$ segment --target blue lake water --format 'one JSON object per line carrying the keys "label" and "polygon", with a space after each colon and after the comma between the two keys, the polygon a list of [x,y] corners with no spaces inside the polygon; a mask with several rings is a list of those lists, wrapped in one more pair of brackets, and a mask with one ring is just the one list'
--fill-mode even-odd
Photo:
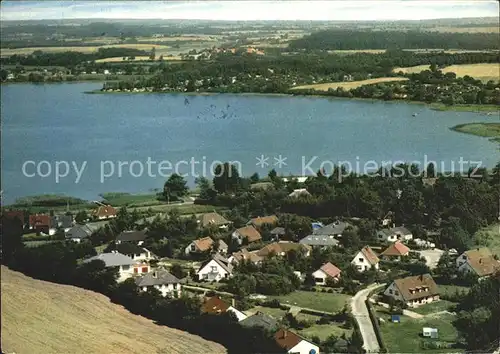
{"label": "blue lake water", "polygon": [[[307,173],[319,170],[321,162],[328,172],[333,162],[348,161],[362,173],[365,162],[370,161],[380,165],[384,161],[417,161],[434,160],[447,169],[458,168],[460,159],[467,161],[482,161],[483,165],[490,167],[500,160],[496,144],[487,139],[453,132],[448,127],[467,122],[496,121],[497,117],[465,112],[434,111],[423,105],[302,97],[283,97],[228,95],[196,96],[161,94],[142,94],[90,95],[83,92],[102,87],[95,83],[66,83],[41,85],[25,84],[2,85],[1,96],[2,120],[2,179],[3,203],[9,203],[22,196],[53,193],[60,193],[92,200],[101,192],[145,192],[162,187],[167,175],[174,171],[178,162],[177,172],[189,174],[188,180],[192,183],[196,175],[211,174],[210,166],[213,161],[240,161],[243,175],[248,176],[255,172],[264,175],[273,167],[282,175]],[[77,174],[71,165],[67,177],[55,178],[56,161],[74,162],[79,170],[86,161],[80,180],[76,184]],[[35,169],[40,161],[50,162],[51,174],[45,162],[40,165],[42,178]],[[268,158],[263,168],[256,165],[261,155]],[[66,174],[65,163],[59,163],[60,175]],[[280,154],[285,164],[275,165]],[[122,161],[121,174],[118,162]],[[200,162],[193,165],[191,159]]]}

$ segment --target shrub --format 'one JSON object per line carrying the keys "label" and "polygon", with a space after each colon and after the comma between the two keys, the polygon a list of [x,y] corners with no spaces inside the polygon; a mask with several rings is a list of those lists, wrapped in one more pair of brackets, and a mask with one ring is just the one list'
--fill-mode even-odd
{"label": "shrub", "polygon": [[277,299],[274,299],[270,300],[262,302],[262,306],[266,307],[275,308],[280,308],[281,306],[280,301]]}

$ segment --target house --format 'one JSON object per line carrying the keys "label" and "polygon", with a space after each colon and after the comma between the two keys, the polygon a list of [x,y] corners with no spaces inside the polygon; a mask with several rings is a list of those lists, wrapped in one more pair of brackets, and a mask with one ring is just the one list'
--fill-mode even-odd
{"label": "house", "polygon": [[297,177],[286,177],[282,178],[283,182],[287,183],[294,180],[298,182],[299,183],[305,183],[308,178],[307,176],[299,176]]}
{"label": "house", "polygon": [[234,305],[234,299],[232,299],[232,303],[231,305],[227,303],[221,299],[217,296],[213,296],[205,300],[200,310],[204,313],[215,314],[219,314],[227,312],[232,312],[236,317],[240,321],[244,320],[248,317],[244,313],[236,309]]}
{"label": "house", "polygon": [[313,247],[317,247],[321,248],[328,247],[334,247],[339,245],[339,240],[335,239],[333,235],[331,236],[315,235],[314,233],[311,235],[307,236],[299,241],[299,243]]}
{"label": "house", "polygon": [[[213,247],[214,241],[211,237],[205,237],[192,241],[185,249],[185,254],[187,255],[194,254],[198,254],[210,251]],[[218,244],[218,252],[222,254],[227,254],[228,249],[228,245],[224,241],[220,239],[216,241]]]}
{"label": "house", "polygon": [[122,243],[114,245],[114,250],[131,258],[135,261],[149,261],[156,258],[150,251],[144,248],[140,247],[133,243],[127,242]]}
{"label": "house", "polygon": [[200,226],[204,228],[211,226],[215,226],[219,228],[225,230],[229,227],[228,226],[232,224],[232,222],[228,220],[221,215],[215,212],[210,212],[212,213],[206,213],[201,216],[199,220]]}
{"label": "house", "polygon": [[146,232],[146,230],[142,230],[138,231],[124,231],[119,234],[116,239],[116,244],[119,244],[125,242],[130,242],[134,243],[138,245],[142,245],[147,237]]}
{"label": "house", "polygon": [[233,266],[229,260],[218,254],[215,254],[212,258],[202,263],[198,271],[196,272],[199,280],[215,281],[217,282],[222,279],[229,278],[232,274]]}
{"label": "house", "polygon": [[52,217],[51,224],[55,227],[63,229],[65,233],[66,232],[70,230],[70,229],[73,225],[73,219],[72,215],[60,215]]}
{"label": "house", "polygon": [[368,246],[365,246],[358,252],[350,263],[355,265],[358,271],[362,272],[371,269],[373,266],[377,271],[379,268],[379,259],[372,249]]}
{"label": "house", "polygon": [[439,300],[439,294],[437,285],[430,274],[422,274],[424,275],[412,276],[395,280],[388,286],[383,294],[396,300],[404,302],[409,307],[417,307],[424,304]]}
{"label": "house", "polygon": [[500,270],[500,262],[497,261],[489,249],[485,247],[481,248],[478,248],[471,250],[466,251],[456,258],[456,265],[458,270],[463,273],[471,273],[476,274],[479,278],[492,275],[493,274]]}
{"label": "house", "polygon": [[83,262],[90,262],[96,260],[100,260],[104,262],[106,267],[114,267],[118,269],[119,274],[118,281],[123,281],[128,278],[132,277],[134,273],[137,266],[137,263],[131,258],[115,251],[107,253],[102,253],[98,255],[91,257]]}
{"label": "house", "polygon": [[97,209],[93,210],[92,215],[95,218],[99,220],[103,220],[107,219],[114,218],[116,217],[117,213],[116,209],[109,205],[100,205]]}
{"label": "house", "polygon": [[293,250],[302,254],[307,257],[309,256],[311,251],[311,247],[307,245],[293,242],[282,241],[280,242],[275,242],[267,245],[257,251],[257,256],[264,258],[270,255],[270,254],[274,254],[278,256],[285,256],[289,252]]}
{"label": "house", "polygon": [[278,217],[275,215],[269,215],[271,216],[258,217],[250,219],[250,220],[247,224],[247,225],[251,225],[256,228],[260,228],[264,226],[265,225],[270,225],[272,226],[277,224],[278,222]]}
{"label": "house", "polygon": [[307,354],[315,354],[319,353],[319,347],[316,345],[306,340],[294,333],[286,329],[280,329],[275,333],[274,338],[276,342],[286,353]]}
{"label": "house", "polygon": [[263,313],[259,311],[254,314],[240,321],[240,325],[244,327],[260,327],[265,329],[269,331],[276,331],[278,328],[278,321],[272,317]]}
{"label": "house", "polygon": [[164,297],[168,296],[173,297],[179,297],[181,294],[181,285],[180,280],[173,275],[167,271],[163,269],[159,269],[144,275],[136,278],[135,282],[141,291],[147,291],[152,288],[158,289],[162,295]]}
{"label": "house", "polygon": [[106,69],[102,72],[106,75],[109,75],[110,73],[111,72],[107,69]]}
{"label": "house", "polygon": [[270,231],[270,233],[274,239],[278,240],[287,233],[284,227],[275,227],[274,229]]}
{"label": "house", "polygon": [[259,264],[263,259],[264,258],[258,255],[258,250],[252,251],[249,252],[246,248],[244,248],[239,251],[235,252],[232,253],[228,260],[229,260],[231,264],[236,264],[242,261],[249,261],[255,264]]}
{"label": "house", "polygon": [[385,228],[386,228],[390,225],[393,224],[394,220],[394,215],[392,211],[390,211],[382,218],[381,222],[381,226]]}
{"label": "house", "polygon": [[348,227],[352,227],[352,225],[346,222],[339,221],[335,221],[335,222],[329,224],[313,231],[313,235],[328,236],[332,236],[336,238],[341,238],[343,233]]}
{"label": "house", "polygon": [[326,285],[326,279],[329,278],[333,279],[334,281],[338,281],[340,278],[341,270],[330,262],[326,262],[328,263],[323,264],[319,269],[312,273],[312,275],[315,280],[316,285]]}
{"label": "house", "polygon": [[244,240],[246,239],[248,243],[258,242],[262,239],[261,235],[254,226],[250,225],[243,227],[236,230],[232,233],[232,238],[236,240],[240,246],[241,245],[242,245]]}
{"label": "house", "polygon": [[29,216],[29,228],[34,230],[38,234],[43,233],[49,235],[54,235],[56,232],[56,227],[52,224],[53,220],[50,215],[44,214],[35,214]]}
{"label": "house", "polygon": [[410,249],[405,245],[398,240],[385,249],[381,254],[382,258],[394,260],[400,260],[401,258],[409,255]]}
{"label": "house", "polygon": [[307,196],[311,196],[311,194],[304,188],[300,188],[302,189],[294,189],[289,195],[289,197],[294,198],[302,197]]}
{"label": "house", "polygon": [[88,238],[95,232],[106,225],[108,223],[105,221],[98,222],[88,223],[84,225],[76,225],[71,228],[65,233],[66,239],[68,239],[78,243]]}
{"label": "house", "polygon": [[380,230],[377,233],[378,239],[381,241],[390,242],[394,242],[398,240],[405,241],[411,240],[413,239],[413,235],[412,234],[407,228],[403,227],[394,227],[392,228],[388,228]]}

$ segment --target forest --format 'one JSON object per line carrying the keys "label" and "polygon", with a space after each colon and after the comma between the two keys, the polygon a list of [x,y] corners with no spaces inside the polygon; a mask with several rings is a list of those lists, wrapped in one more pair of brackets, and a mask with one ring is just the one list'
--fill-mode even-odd
{"label": "forest", "polygon": [[348,31],[336,29],[328,29],[330,30],[319,31],[292,41],[288,44],[290,49],[320,50],[349,50],[372,49],[452,49],[483,50],[487,49],[498,50],[498,34],[494,33],[447,33],[415,31],[382,31],[352,30]]}

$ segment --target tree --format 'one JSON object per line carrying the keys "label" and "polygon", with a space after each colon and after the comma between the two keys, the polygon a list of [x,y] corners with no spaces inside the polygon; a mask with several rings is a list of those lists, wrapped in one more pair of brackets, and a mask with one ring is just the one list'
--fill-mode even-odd
{"label": "tree", "polygon": [[174,263],[170,269],[170,273],[179,279],[182,279],[186,277],[187,275],[187,274],[181,265],[177,263]]}
{"label": "tree", "polygon": [[240,185],[240,178],[238,170],[235,165],[226,162],[220,166],[220,164],[215,167],[214,173],[213,184],[215,189],[220,193],[227,193],[234,192],[238,190]]}
{"label": "tree", "polygon": [[426,168],[426,177],[428,178],[432,178],[436,177],[435,164],[432,162],[428,164]]}
{"label": "tree", "polygon": [[250,181],[253,183],[255,183],[259,182],[260,178],[258,173],[255,173],[250,176]]}
{"label": "tree", "polygon": [[209,180],[207,178],[203,177],[198,177],[200,178],[196,178],[195,182],[199,189],[199,198],[203,200],[210,201],[214,200],[217,194],[217,193],[212,187]]}
{"label": "tree", "polygon": [[180,175],[173,173],[165,183],[164,187],[164,191],[163,196],[168,200],[177,200],[184,196],[188,193],[188,188],[186,185],[186,180]]}
{"label": "tree", "polygon": [[156,54],[156,52],[155,47],[152,47],[150,56],[149,57],[150,60],[155,60]]}
{"label": "tree", "polygon": [[85,210],[82,210],[78,212],[75,217],[75,221],[80,224],[84,224],[89,218],[89,216]]}
{"label": "tree", "polygon": [[451,217],[447,223],[447,224],[441,231],[439,238],[439,243],[446,246],[450,248],[456,248],[460,254],[461,253],[468,249],[471,243],[471,239],[469,234],[464,230],[460,224],[460,219],[453,217]]}

